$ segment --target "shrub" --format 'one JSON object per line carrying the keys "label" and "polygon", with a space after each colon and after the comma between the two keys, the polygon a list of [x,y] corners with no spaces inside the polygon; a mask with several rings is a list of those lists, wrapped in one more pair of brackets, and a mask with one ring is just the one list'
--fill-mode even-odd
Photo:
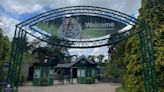
{"label": "shrub", "polygon": [[87,77],[86,79],[86,83],[89,84],[95,83],[94,82],[94,81],[92,77]]}
{"label": "shrub", "polygon": [[43,86],[47,86],[48,84],[48,78],[42,78],[41,81],[41,85]]}

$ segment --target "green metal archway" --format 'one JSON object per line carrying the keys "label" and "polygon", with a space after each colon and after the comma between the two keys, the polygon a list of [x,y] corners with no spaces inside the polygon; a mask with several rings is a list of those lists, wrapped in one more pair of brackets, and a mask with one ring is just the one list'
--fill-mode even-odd
{"label": "green metal archway", "polygon": [[[141,56],[143,67],[143,72],[145,84],[145,88],[146,92],[158,92],[158,88],[156,74],[156,67],[155,63],[153,46],[152,41],[152,31],[148,25],[130,16],[123,13],[117,11],[99,7],[87,6],[75,6],[71,7],[66,7],[57,9],[40,14],[29,19],[17,25],[16,24],[15,34],[13,40],[12,47],[9,70],[7,78],[8,83],[13,83],[16,88],[18,88],[20,70],[23,56],[23,52],[25,51],[25,40],[28,34],[40,40],[51,44],[54,45],[71,48],[93,48],[97,47],[108,46],[126,39],[130,37],[135,35],[139,35],[140,42],[140,46]],[[63,16],[68,15],[74,16],[83,15],[97,16],[113,20],[127,25],[136,26],[140,29],[136,31],[127,30],[123,32],[119,33],[118,34],[118,30],[112,33],[112,36],[110,37],[105,38],[96,40],[69,40],[54,38],[53,39],[51,35],[46,34],[43,32],[39,31],[33,27],[35,25],[43,21],[46,21],[55,19],[63,17]],[[45,37],[56,40],[55,42],[51,42],[43,38],[45,38]],[[59,43],[59,41],[61,41],[64,43]],[[37,32],[37,35],[33,34]],[[68,45],[69,42],[72,45]],[[128,35],[124,34],[128,33]]]}

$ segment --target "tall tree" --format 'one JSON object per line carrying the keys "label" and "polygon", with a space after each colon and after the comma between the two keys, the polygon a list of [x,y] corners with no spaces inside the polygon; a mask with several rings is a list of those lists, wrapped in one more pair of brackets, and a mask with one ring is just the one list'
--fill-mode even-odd
{"label": "tall tree", "polygon": [[0,81],[1,81],[4,75],[4,72],[2,68],[3,68],[3,65],[5,61],[6,63],[9,59],[10,45],[9,39],[3,35],[2,30],[1,28],[0,30]]}
{"label": "tall tree", "polygon": [[101,66],[103,63],[104,55],[99,55],[98,57],[97,55],[98,61],[98,62]]}
{"label": "tall tree", "polygon": [[119,42],[118,44],[113,45],[109,47],[109,54],[111,54],[111,58],[109,63],[108,61],[105,65],[105,70],[107,71],[104,71],[104,75],[105,77],[113,80],[114,81],[122,82],[123,81],[123,77],[125,69],[124,59],[124,55],[125,49],[126,41],[121,41],[123,42]]}
{"label": "tall tree", "polygon": [[[40,46],[35,44],[36,45],[31,45],[32,49],[33,47],[32,52],[32,54],[40,61],[44,61],[45,58],[47,58],[49,63],[53,63],[51,64],[55,65],[59,63],[67,63],[71,61],[71,56],[68,51],[68,48],[59,46],[52,44],[53,42],[60,44],[64,43],[62,42],[68,42],[66,41],[62,41],[57,38],[58,37],[53,36],[50,38],[44,38],[47,39],[48,42],[51,42],[51,44],[49,43],[45,44],[44,46]],[[42,45],[42,42],[39,42],[39,44],[36,40],[35,43]],[[64,44],[68,44],[70,43],[66,43]]]}
{"label": "tall tree", "polygon": [[96,60],[95,61],[96,57],[97,56],[92,55],[89,55],[88,58],[95,62]]}
{"label": "tall tree", "polygon": [[[140,11],[139,9],[139,14],[138,19],[139,19],[150,25],[154,33],[153,32],[153,37],[155,52],[155,56],[157,67],[157,76],[159,88],[159,92],[164,92],[164,54],[163,55],[164,49],[164,12],[164,1],[162,0],[142,0],[142,5]],[[130,38],[129,38],[127,43],[126,46],[125,56],[124,60],[127,62],[126,69],[126,75],[124,76],[125,82],[126,87],[128,92],[143,92],[145,91],[143,75],[142,74],[143,70],[142,68],[142,64],[139,63],[140,59],[139,45],[139,41],[137,37],[132,37]]]}

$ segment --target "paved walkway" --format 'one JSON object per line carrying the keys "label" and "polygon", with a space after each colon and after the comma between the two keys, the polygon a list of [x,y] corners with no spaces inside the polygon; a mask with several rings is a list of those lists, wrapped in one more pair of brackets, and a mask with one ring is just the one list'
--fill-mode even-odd
{"label": "paved walkway", "polygon": [[28,85],[20,87],[19,88],[19,92],[115,92],[115,88],[119,87],[120,85],[120,84],[104,83],[99,83],[95,84],[72,84],[74,85],[70,84],[67,84],[63,85],[55,84],[52,86],[42,86],[38,87],[38,86],[36,87]]}

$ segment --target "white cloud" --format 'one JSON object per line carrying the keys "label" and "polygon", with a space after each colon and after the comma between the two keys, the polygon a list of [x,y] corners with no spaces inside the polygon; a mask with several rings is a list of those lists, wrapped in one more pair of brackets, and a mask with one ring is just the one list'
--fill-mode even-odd
{"label": "white cloud", "polygon": [[0,20],[0,28],[3,28],[4,27],[4,23]]}
{"label": "white cloud", "polygon": [[97,48],[83,49],[69,49],[70,54],[73,55],[79,55],[79,56],[83,55],[87,56],[92,55],[98,56],[99,55],[104,55],[106,59],[107,57],[108,59],[108,47],[99,47],[101,48]]}
{"label": "white cloud", "polygon": [[[128,14],[133,14],[138,15],[138,10],[140,7],[140,0],[1,0],[1,1],[0,5],[2,9],[6,11],[16,15],[17,16],[19,16],[19,14],[27,13],[31,13],[37,11],[43,12],[45,11],[44,6],[48,6],[52,8],[53,9],[63,7],[69,6],[86,5],[94,6],[105,7],[111,9],[117,10]],[[10,17],[8,19],[5,15],[1,20],[6,20],[8,21],[3,21],[5,24],[5,33],[9,33],[8,35],[10,36],[11,33],[11,35],[10,39],[13,35],[14,26],[15,28],[15,23],[19,21],[15,19]]]}
{"label": "white cloud", "polygon": [[35,2],[32,0],[27,1],[29,0],[15,0],[17,1],[13,0],[2,0],[0,4],[1,8],[2,6],[5,11],[15,14],[16,15],[17,15],[25,13],[31,13],[37,11],[44,11],[43,6],[39,4],[36,3],[38,2]]}
{"label": "white cloud", "polygon": [[[71,6],[83,5],[96,6],[103,7],[119,11],[130,15],[133,14],[135,15],[135,18],[138,14],[138,9],[140,8],[141,4],[141,0],[1,0],[0,5],[0,10],[1,12],[1,8],[6,11],[17,16],[19,16],[19,14],[31,13],[36,12],[43,12],[45,11],[44,6],[48,6],[53,9],[62,7]],[[13,37],[15,28],[15,25],[20,22],[16,19],[11,17],[1,16],[0,19],[1,20],[0,25],[4,31],[4,32],[10,39]],[[104,48],[86,49],[71,49],[70,52],[76,54],[81,55],[86,54],[84,55],[97,54],[95,55],[101,54],[105,54],[105,56],[107,52],[107,48],[105,46]]]}
{"label": "white cloud", "polygon": [[52,1],[54,2],[49,5],[53,8],[58,8],[68,6],[72,6],[83,5],[96,6],[103,7],[115,10],[128,14],[133,14],[137,13],[139,8],[140,8],[141,4],[140,5],[141,1],[142,0],[54,0]]}
{"label": "white cloud", "polygon": [[19,23],[19,21],[10,17],[0,16],[1,24],[4,26],[1,26],[1,27],[5,36],[6,35],[10,38],[8,39],[12,39],[14,35],[15,29],[15,25]]}
{"label": "white cloud", "polygon": [[128,14],[132,14],[137,13],[139,8],[140,8],[141,4],[140,5],[141,0],[2,0],[0,4],[6,11],[10,11],[11,12],[20,14],[25,13],[29,13],[37,11],[41,11],[41,12],[45,11],[44,8],[44,6],[48,6],[52,8],[53,9],[63,7],[70,6],[85,5],[94,6],[105,7],[111,9],[117,10]]}

